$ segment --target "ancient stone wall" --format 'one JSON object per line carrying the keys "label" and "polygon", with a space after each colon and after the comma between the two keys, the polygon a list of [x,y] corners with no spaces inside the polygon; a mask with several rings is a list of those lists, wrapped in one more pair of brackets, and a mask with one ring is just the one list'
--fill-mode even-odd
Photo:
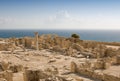
{"label": "ancient stone wall", "polygon": [[24,37],[25,43],[25,47],[28,48],[32,48],[32,44],[34,40],[31,38],[26,37],[25,39]]}
{"label": "ancient stone wall", "polygon": [[71,62],[71,72],[74,72],[79,74],[82,75],[92,78],[104,81],[120,81],[120,77],[116,77],[116,76],[102,73],[98,72],[96,72],[93,70],[84,68],[84,69],[79,66],[81,65],[74,63],[76,62]]}
{"label": "ancient stone wall", "polygon": [[23,71],[23,66],[19,64],[12,64],[9,66],[9,70],[10,70],[14,73],[16,73],[22,71]]}
{"label": "ancient stone wall", "polygon": [[[45,81],[64,81],[62,80],[56,80],[54,77],[58,78],[55,76],[59,73],[58,72],[57,68],[44,68],[44,70],[42,69],[43,70],[39,69],[33,68],[28,68],[26,69],[25,70],[23,75],[24,77],[24,81],[43,81],[41,80]],[[49,80],[49,79],[50,79],[51,80]]]}
{"label": "ancient stone wall", "polygon": [[120,81],[120,77],[117,77],[112,75],[104,74],[104,81]]}
{"label": "ancient stone wall", "polygon": [[120,64],[120,56],[117,56],[116,60],[117,58],[117,64]]}

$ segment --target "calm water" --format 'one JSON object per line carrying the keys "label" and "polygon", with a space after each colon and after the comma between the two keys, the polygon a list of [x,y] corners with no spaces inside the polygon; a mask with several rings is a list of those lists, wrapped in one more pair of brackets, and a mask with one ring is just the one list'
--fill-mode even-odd
{"label": "calm water", "polygon": [[118,42],[120,42],[120,30],[0,30],[0,38],[4,38],[15,37],[19,37],[30,36],[34,36],[34,32],[39,32],[40,35],[45,34],[57,34],[61,36],[70,37],[72,33],[73,34],[74,33],[79,34],[81,39],[86,40],[90,40],[103,41]]}

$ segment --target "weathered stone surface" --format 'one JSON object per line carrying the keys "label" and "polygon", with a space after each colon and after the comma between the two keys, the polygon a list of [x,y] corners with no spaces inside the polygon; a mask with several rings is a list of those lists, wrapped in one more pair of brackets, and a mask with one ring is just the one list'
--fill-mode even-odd
{"label": "weathered stone surface", "polygon": [[78,44],[74,43],[72,46],[72,48],[77,50],[78,51],[82,52],[84,48]]}
{"label": "weathered stone surface", "polygon": [[56,59],[51,59],[47,62],[49,63],[56,62]]}
{"label": "weathered stone surface", "polygon": [[8,81],[13,81],[13,73],[11,71],[7,70],[5,73],[5,79]]}
{"label": "weathered stone surface", "polygon": [[15,48],[15,45],[12,43],[7,42],[5,43],[0,43],[0,51],[10,51]]}
{"label": "weathered stone surface", "polygon": [[0,67],[2,71],[8,70],[9,64],[10,63],[6,60],[4,60],[0,62]]}
{"label": "weathered stone surface", "polygon": [[[45,80],[45,81],[48,81],[50,79],[50,81],[52,80],[52,81],[56,81],[56,80],[54,80],[54,78],[52,78],[58,74],[58,69],[56,67],[51,67],[51,68],[45,68],[44,71],[41,70],[39,69],[34,69],[33,67],[32,69],[25,69],[25,72],[24,72],[24,79],[25,81],[39,81],[40,80],[42,81],[43,80],[44,81]],[[51,78],[51,79],[50,78]],[[59,81],[59,80],[58,80]]]}
{"label": "weathered stone surface", "polygon": [[106,74],[104,74],[104,81],[120,81],[120,77],[116,77],[112,75]]}
{"label": "weathered stone surface", "polygon": [[38,37],[38,32],[35,32],[35,44],[36,50],[40,50],[39,49],[38,42],[39,44]]}
{"label": "weathered stone surface", "polygon": [[120,56],[117,56],[117,64],[120,64]]}
{"label": "weathered stone surface", "polygon": [[23,71],[23,66],[19,64],[12,64],[9,66],[9,70],[10,70],[14,73],[18,72]]}
{"label": "weathered stone surface", "polygon": [[39,81],[40,78],[39,77],[40,71],[38,70],[33,70],[27,69],[26,71],[25,69],[24,77],[24,81]]}
{"label": "weathered stone surface", "polygon": [[71,56],[75,56],[73,54],[73,50],[70,46],[66,51],[66,55]]}
{"label": "weathered stone surface", "polygon": [[97,61],[96,63],[95,61],[94,68],[97,69],[104,69],[104,62],[102,61]]}
{"label": "weathered stone surface", "polygon": [[64,49],[59,46],[54,46],[53,49],[53,51],[58,52],[65,53],[65,49]]}
{"label": "weathered stone surface", "polygon": [[71,64],[71,72],[76,72],[77,67],[76,63],[72,61]]}
{"label": "weathered stone surface", "polygon": [[7,80],[8,81],[13,81],[13,73],[11,71],[7,70],[7,71],[0,72],[0,78],[3,78]]}
{"label": "weathered stone surface", "polygon": [[6,79],[2,78],[0,78],[0,81],[8,81]]}
{"label": "weathered stone surface", "polygon": [[[74,65],[76,65],[76,67],[74,67],[76,71],[72,70],[74,71],[70,71],[73,72],[78,73],[82,75],[90,77],[98,80],[105,81],[119,81],[120,79],[120,77],[114,76],[114,75],[99,73],[101,72],[96,72],[92,70],[84,68],[82,68],[81,69],[80,64],[75,64],[77,63],[73,62]],[[106,66],[105,64],[104,68],[108,69],[106,68],[110,65],[106,63],[105,62]],[[103,65],[102,67],[101,64],[98,63],[99,67],[98,65],[98,68],[103,68]]]}

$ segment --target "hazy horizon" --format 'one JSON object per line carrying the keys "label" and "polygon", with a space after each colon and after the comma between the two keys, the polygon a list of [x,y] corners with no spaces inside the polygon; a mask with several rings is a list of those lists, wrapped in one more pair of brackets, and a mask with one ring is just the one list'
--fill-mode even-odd
{"label": "hazy horizon", "polygon": [[120,30],[120,9],[120,1],[116,0],[0,0],[0,30],[5,29],[46,29],[69,29],[74,30],[72,29],[79,30]]}

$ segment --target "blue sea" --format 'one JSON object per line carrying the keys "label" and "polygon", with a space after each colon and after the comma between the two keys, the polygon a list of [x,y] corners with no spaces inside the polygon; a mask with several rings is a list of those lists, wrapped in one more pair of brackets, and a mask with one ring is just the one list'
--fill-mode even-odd
{"label": "blue sea", "polygon": [[34,36],[34,32],[39,32],[39,35],[46,34],[58,34],[59,36],[70,37],[71,35],[71,34],[75,33],[79,35],[80,37],[80,39],[85,40],[93,40],[98,41],[113,42],[120,42],[120,30],[0,30],[0,38],[4,38],[17,37],[32,36],[32,37]]}

